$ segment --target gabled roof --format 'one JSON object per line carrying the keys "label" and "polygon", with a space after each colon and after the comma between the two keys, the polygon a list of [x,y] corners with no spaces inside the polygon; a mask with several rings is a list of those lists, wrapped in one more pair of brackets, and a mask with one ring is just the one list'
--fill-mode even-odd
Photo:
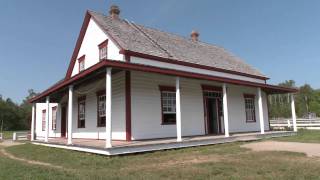
{"label": "gabled roof", "polygon": [[208,44],[200,41],[193,41],[187,38],[140,25],[121,19],[114,20],[110,16],[106,16],[100,13],[88,11],[88,14],[90,14],[99,26],[114,40],[121,50],[125,50],[157,57],[169,59],[173,61],[177,61],[210,67],[223,70],[260,77],[263,79],[267,79],[267,77],[259,71],[224,49],[215,45]]}

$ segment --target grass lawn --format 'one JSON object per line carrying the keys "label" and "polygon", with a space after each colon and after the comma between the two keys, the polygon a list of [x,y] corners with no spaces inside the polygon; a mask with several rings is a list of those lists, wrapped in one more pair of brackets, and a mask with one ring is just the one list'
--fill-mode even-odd
{"label": "grass lawn", "polygon": [[296,136],[284,137],[278,138],[275,140],[282,141],[301,142],[310,143],[320,143],[320,130],[310,130],[302,129],[298,131],[298,135]]}
{"label": "grass lawn", "polygon": [[3,138],[6,139],[12,139],[13,133],[15,131],[3,131]]}
{"label": "grass lawn", "polygon": [[[320,158],[309,158],[300,153],[284,152],[255,152],[239,147],[242,143],[231,143],[225,144],[165,151],[125,156],[121,156],[109,157],[71,151],[27,144],[16,146],[6,148],[6,151],[18,157],[44,162],[63,167],[62,169],[40,166],[42,165],[31,165],[27,163],[9,159],[0,153],[0,179],[319,179],[320,175]],[[317,132],[304,132],[304,130],[302,135]],[[300,135],[295,139],[302,139]]]}

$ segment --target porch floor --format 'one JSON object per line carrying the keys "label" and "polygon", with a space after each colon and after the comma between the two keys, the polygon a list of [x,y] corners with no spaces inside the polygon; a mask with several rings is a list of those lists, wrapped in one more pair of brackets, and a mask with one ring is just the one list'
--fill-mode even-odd
{"label": "porch floor", "polygon": [[100,154],[107,155],[115,155],[133,153],[152,151],[168,149],[173,149],[187,147],[191,147],[205,145],[218,144],[230,142],[243,141],[250,141],[257,140],[265,138],[288,136],[296,135],[296,132],[288,131],[268,131],[264,134],[260,134],[260,132],[238,133],[230,134],[230,137],[226,137],[223,135],[207,135],[199,136],[183,137],[182,142],[177,142],[175,138],[155,139],[145,140],[123,141],[118,141],[116,140],[112,141],[112,148],[105,148],[105,140],[89,139],[72,139],[73,145],[67,145],[67,138],[49,138],[49,142],[44,142],[39,140],[33,141],[34,144],[38,144],[53,147],[75,150],[80,151]]}

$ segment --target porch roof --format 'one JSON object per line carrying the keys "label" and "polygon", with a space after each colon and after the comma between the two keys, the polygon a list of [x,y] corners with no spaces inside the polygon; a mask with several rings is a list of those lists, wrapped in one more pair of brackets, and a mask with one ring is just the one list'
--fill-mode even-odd
{"label": "porch roof", "polygon": [[30,99],[29,102],[31,103],[43,100],[47,96],[56,92],[84,78],[89,75],[90,75],[99,70],[103,70],[103,68],[110,67],[116,68],[116,69],[140,71],[154,73],[177,76],[186,78],[190,78],[206,80],[219,82],[232,84],[246,86],[255,87],[259,87],[269,94],[277,94],[290,93],[294,93],[298,91],[297,89],[267,84],[265,83],[259,83],[246,81],[227,78],[220,77],[201,74],[183,71],[171,69],[155,67],[146,65],[136,64],[128,62],[124,62],[116,60],[109,60],[111,59],[102,61],[72,77],[71,78],[60,81],[48,89],[36,96]]}

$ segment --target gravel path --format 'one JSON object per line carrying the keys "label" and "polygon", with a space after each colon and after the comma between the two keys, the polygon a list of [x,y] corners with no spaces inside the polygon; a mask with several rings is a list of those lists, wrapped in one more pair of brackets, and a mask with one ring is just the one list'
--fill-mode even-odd
{"label": "gravel path", "polygon": [[287,151],[294,152],[305,153],[308,157],[312,157],[317,156],[315,157],[320,157],[320,144],[312,143],[306,143],[292,142],[288,142],[268,141],[264,141],[262,142],[249,143],[247,144],[241,145],[241,147],[248,148],[254,151]]}

